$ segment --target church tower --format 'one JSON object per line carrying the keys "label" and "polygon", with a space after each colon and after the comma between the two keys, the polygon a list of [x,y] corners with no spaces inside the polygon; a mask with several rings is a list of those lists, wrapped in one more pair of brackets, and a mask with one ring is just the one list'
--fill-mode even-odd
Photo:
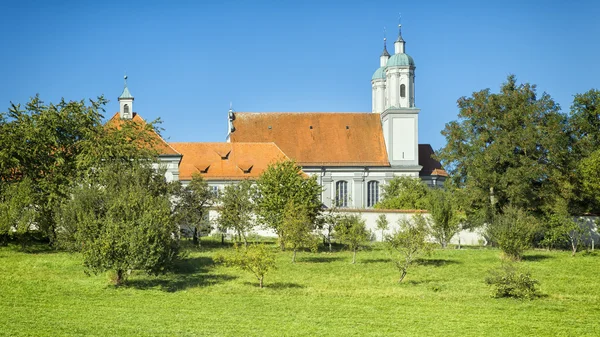
{"label": "church tower", "polygon": [[380,57],[380,66],[375,72],[372,77],[372,113],[381,113],[385,110],[386,98],[386,66],[389,59],[390,55],[387,50],[386,42],[386,38],[384,37],[383,51]]}
{"label": "church tower", "polygon": [[[387,60],[385,67],[381,66],[374,75],[372,80],[373,90],[373,112],[380,112],[383,130],[389,161],[392,166],[399,166],[411,171],[415,171],[417,175],[420,168],[418,154],[418,115],[420,111],[415,105],[415,88],[414,84],[415,74],[415,61],[405,51],[405,43],[401,31],[401,24],[399,24],[398,37],[394,44],[394,54]],[[384,87],[384,100],[375,89],[381,87],[381,82]],[[375,80],[376,75],[382,78]],[[377,74],[382,69],[382,74]]]}
{"label": "church tower", "polygon": [[124,89],[122,93],[118,99],[120,107],[120,118],[123,120],[129,120],[133,118],[133,104],[134,98],[129,91],[127,84],[127,77],[125,74],[124,79]]}

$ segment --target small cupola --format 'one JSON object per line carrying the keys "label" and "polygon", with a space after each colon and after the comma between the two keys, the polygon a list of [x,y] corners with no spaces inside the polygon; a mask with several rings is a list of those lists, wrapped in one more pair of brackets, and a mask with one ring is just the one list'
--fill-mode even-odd
{"label": "small cupola", "polygon": [[125,74],[124,79],[124,88],[122,93],[118,99],[120,107],[120,118],[126,120],[131,120],[133,117],[133,104],[134,98],[131,94],[128,88],[127,83],[127,77]]}

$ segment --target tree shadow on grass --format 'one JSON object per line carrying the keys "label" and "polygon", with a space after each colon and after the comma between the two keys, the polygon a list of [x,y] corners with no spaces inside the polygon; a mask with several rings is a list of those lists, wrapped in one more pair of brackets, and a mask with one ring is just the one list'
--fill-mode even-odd
{"label": "tree shadow on grass", "polygon": [[141,276],[137,278],[127,280],[123,286],[142,290],[157,289],[168,292],[174,292],[193,287],[201,287],[208,286],[232,280],[238,277],[222,274],[215,274],[209,273],[214,266],[214,262],[211,258],[205,257],[195,257],[181,260],[175,264],[172,272],[165,275],[153,276]]}
{"label": "tree shadow on grass", "polygon": [[358,262],[361,263],[388,263],[392,261],[390,258],[379,258],[377,259],[358,259]]}
{"label": "tree shadow on grass", "polygon": [[430,266],[439,267],[447,265],[458,264],[462,263],[456,260],[440,259],[419,259],[415,261],[417,265],[426,266]]}
{"label": "tree shadow on grass", "polygon": [[306,257],[299,259],[300,262],[319,263],[329,263],[341,260],[344,258],[337,256],[318,256],[316,257]]}
{"label": "tree shadow on grass", "polygon": [[[271,283],[267,281],[265,281],[264,286],[264,288],[275,290],[297,289],[301,289],[306,287],[305,286],[297,283],[289,282],[275,282]],[[244,282],[245,285],[254,287],[258,287],[258,281],[254,282]]]}
{"label": "tree shadow on grass", "polygon": [[522,261],[527,261],[534,262],[541,261],[554,258],[553,256],[547,255],[541,255],[537,254],[535,255],[525,255],[521,257]]}

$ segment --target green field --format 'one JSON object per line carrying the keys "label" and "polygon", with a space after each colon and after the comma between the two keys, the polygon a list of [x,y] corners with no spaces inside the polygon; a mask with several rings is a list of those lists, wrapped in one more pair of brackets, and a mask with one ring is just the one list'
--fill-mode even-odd
{"label": "green field", "polygon": [[140,274],[132,274],[126,286],[116,288],[108,284],[108,275],[85,276],[79,255],[57,252],[22,253],[15,247],[0,247],[0,335],[7,336],[361,336],[600,336],[600,255],[584,254],[572,258],[568,252],[528,251],[523,263],[541,283],[540,288],[544,296],[533,301],[490,298],[490,289],[484,283],[487,269],[499,265],[500,252],[492,249],[437,250],[420,265],[411,270],[403,284],[396,283],[398,273],[388,259],[385,251],[376,246],[372,250],[359,252],[357,265],[350,265],[350,252],[299,253],[296,265],[291,263],[291,252],[278,253],[278,269],[266,276],[264,289],[259,289],[250,274],[213,263],[212,257],[221,250],[217,247],[191,252],[175,273],[160,277],[151,277]]}

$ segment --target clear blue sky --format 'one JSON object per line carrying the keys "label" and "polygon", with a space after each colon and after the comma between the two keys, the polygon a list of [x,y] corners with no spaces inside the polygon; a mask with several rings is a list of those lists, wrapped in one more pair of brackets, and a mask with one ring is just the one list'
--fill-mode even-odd
{"label": "clear blue sky", "polygon": [[419,143],[430,143],[437,149],[446,143],[440,132],[448,121],[457,119],[456,99],[484,88],[497,90],[508,74],[514,73],[520,82],[537,83],[539,92],[547,91],[567,112],[574,94],[600,87],[600,1],[293,1],[18,1],[4,0],[0,5],[0,111],[6,111],[10,102],[23,103],[38,92],[45,102],[94,98],[103,93],[109,100],[106,117],[118,111],[118,97],[122,90],[124,72],[129,76],[129,87],[135,98],[134,109],[146,119],[162,118],[165,137],[172,141],[225,141],[226,119],[230,101],[236,111],[314,111],[369,112],[371,108],[371,76],[379,65],[383,27],[387,26],[388,48],[392,53],[399,11],[402,12],[403,36],[407,43],[406,50],[416,61],[416,103],[421,109]]}

